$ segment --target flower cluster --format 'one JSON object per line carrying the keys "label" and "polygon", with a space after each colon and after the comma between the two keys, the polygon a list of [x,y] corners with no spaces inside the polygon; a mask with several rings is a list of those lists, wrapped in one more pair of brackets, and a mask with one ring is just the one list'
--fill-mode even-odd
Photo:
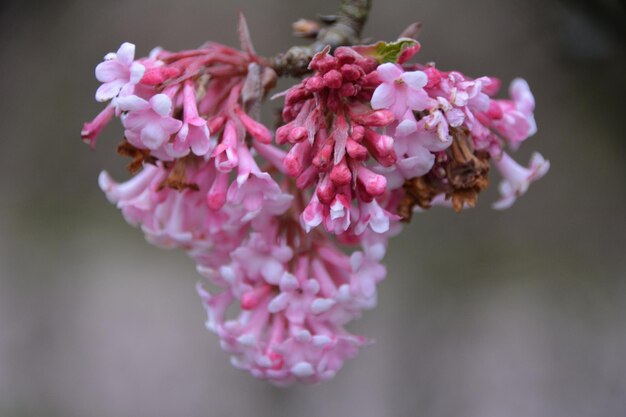
{"label": "flower cluster", "polygon": [[102,112],[83,126],[82,138],[93,147],[105,126],[116,116],[125,130],[118,152],[133,159],[129,167],[134,177],[118,184],[104,171],[98,180],[101,188],[130,224],[141,228],[149,242],[163,248],[182,248],[196,263],[198,272],[208,280],[208,286],[198,284],[198,292],[208,313],[207,328],[217,334],[233,365],[278,385],[328,380],[369,341],[348,331],[346,325],[377,304],[377,284],[387,276],[382,262],[389,238],[401,230],[400,220],[408,220],[412,212],[439,203],[459,209],[476,204],[476,195],[486,187],[490,159],[503,176],[497,208],[509,207],[550,165],[536,153],[528,169],[517,165],[503,149],[506,144],[512,151],[537,130],[533,119],[534,99],[525,81],[513,81],[510,100],[493,99],[500,82],[490,77],[472,79],[458,72],[442,72],[433,66],[406,64],[419,49],[419,43],[405,39],[395,43],[325,49],[310,60],[310,75],[277,97],[284,96],[283,123],[274,132],[258,120],[259,105],[278,77],[269,63],[254,52],[243,23],[242,51],[211,42],[195,50],[172,52],[157,48],[144,58],[135,59],[135,45],[125,43],[96,67],[96,78],[102,82],[95,99],[108,103]]}

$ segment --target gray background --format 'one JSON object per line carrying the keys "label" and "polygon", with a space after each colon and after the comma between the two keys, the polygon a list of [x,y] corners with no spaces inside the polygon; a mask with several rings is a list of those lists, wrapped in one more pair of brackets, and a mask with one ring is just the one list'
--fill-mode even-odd
{"label": "gray background", "polygon": [[113,152],[122,134],[119,125],[108,128],[95,153],[79,142],[82,122],[91,119],[101,108],[92,98],[98,85],[92,71],[103,55],[127,40],[136,43],[142,56],[157,44],[172,50],[197,46],[208,38],[236,45],[236,11],[246,11],[258,52],[269,56],[299,41],[290,37],[290,23],[300,17],[335,11],[336,1],[204,1],[191,0],[73,1],[6,2],[0,10],[0,129],[0,416],[183,416],[313,416],[614,417],[626,415],[626,259],[624,107],[624,46],[605,24],[554,1],[463,0],[375,1],[365,36],[391,40],[414,19],[423,21],[421,62],[433,60],[443,69],[457,68],[472,76],[497,75],[507,84],[515,75],[527,78],[536,96],[539,131],[515,157],[524,163],[535,148],[552,161],[552,171],[509,211],[493,212],[494,190],[481,197],[479,208],[458,215],[439,208],[418,216],[389,247],[387,280],[380,286],[380,306],[351,327],[377,340],[331,382],[319,386],[278,389],[232,368],[214,336],[204,329],[205,314],[193,287],[199,278],[186,255],[149,247],[138,230],[130,228],[97,188],[97,173],[105,167],[119,179],[125,178],[124,161]]}

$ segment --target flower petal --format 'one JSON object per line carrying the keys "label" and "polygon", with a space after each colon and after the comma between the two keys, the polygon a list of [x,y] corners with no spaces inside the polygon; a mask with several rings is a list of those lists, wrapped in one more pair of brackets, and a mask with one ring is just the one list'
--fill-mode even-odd
{"label": "flower petal", "polygon": [[376,89],[372,97],[371,104],[373,109],[380,109],[389,108],[394,103],[396,98],[395,89],[392,85],[385,83],[381,83]]}
{"label": "flower petal", "polygon": [[391,63],[386,63],[378,66],[376,71],[379,77],[383,82],[388,83],[392,83],[397,79],[403,74],[402,70],[398,65]]}

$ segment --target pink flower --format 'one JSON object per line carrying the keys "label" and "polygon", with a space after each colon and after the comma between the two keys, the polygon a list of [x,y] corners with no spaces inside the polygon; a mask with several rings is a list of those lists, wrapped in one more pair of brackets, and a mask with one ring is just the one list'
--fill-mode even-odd
{"label": "pink flower", "polygon": [[418,111],[423,110],[431,106],[431,101],[424,89],[427,83],[428,79],[425,73],[421,71],[416,71],[404,72],[402,68],[398,65],[390,63],[386,63],[379,66],[376,71],[382,82],[375,90],[371,101],[373,109],[390,109],[398,121],[403,117],[408,109]]}
{"label": "pink flower", "polygon": [[271,176],[267,173],[260,170],[249,150],[245,144],[240,144],[238,153],[239,157],[238,175],[236,181],[231,184],[228,190],[227,197],[227,201],[233,205],[242,205],[245,209],[246,213],[241,221],[248,221],[254,218],[262,212],[274,216],[282,214],[288,209],[292,202],[293,196],[283,192]]}
{"label": "pink flower", "polygon": [[[208,314],[207,328],[221,337],[221,347],[231,355],[231,362],[236,367],[248,371],[255,377],[269,380],[278,385],[287,385],[297,381],[308,383],[331,379],[348,359],[354,357],[366,341],[363,337],[351,335],[343,328],[344,324],[360,316],[362,310],[374,307],[376,303],[376,285],[386,276],[386,270],[379,262],[380,258],[372,257],[367,252],[356,252],[350,257],[344,254],[328,240],[300,242],[307,245],[312,244],[316,247],[306,254],[298,254],[291,249],[287,238],[291,233],[274,222],[259,233],[252,233],[247,241],[232,253],[231,262],[220,268],[199,267],[199,272],[221,289],[212,294],[199,285],[198,290]],[[226,318],[226,312],[233,304],[240,309],[233,319]]]}
{"label": "pink flower", "polygon": [[533,113],[535,106],[534,98],[526,81],[519,78],[511,82],[510,93],[512,100],[496,100],[495,102],[499,107],[499,117],[493,121],[493,127],[509,141],[513,149],[517,149],[520,143],[537,132],[537,128]]}
{"label": "pink flower", "polygon": [[503,153],[501,159],[493,161],[503,177],[503,181],[500,183],[499,190],[502,197],[492,206],[498,210],[509,208],[515,202],[516,198],[526,193],[531,183],[539,179],[545,175],[549,169],[550,163],[543,158],[540,154],[535,152],[532,156],[528,168],[523,167],[514,161],[507,153]]}
{"label": "pink flower", "polygon": [[199,117],[195,95],[196,94],[193,82],[187,80],[184,85],[183,96],[183,123],[173,142],[167,143],[165,148],[167,153],[174,158],[179,158],[187,155],[191,150],[195,155],[200,156],[207,154],[210,150],[210,133],[208,128],[206,119]]}
{"label": "pink flower", "polygon": [[114,108],[112,105],[108,105],[90,122],[84,123],[83,128],[81,132],[81,136],[84,142],[89,144],[93,149],[95,146],[97,138],[101,133],[104,128],[109,124],[114,115]]}
{"label": "pink flower", "polygon": [[96,91],[96,100],[102,102],[107,101],[117,96],[123,89],[125,93],[132,93],[132,87],[140,81],[145,71],[145,67],[141,64],[134,61],[135,49],[135,45],[127,42],[122,44],[116,53],[110,53],[105,56],[105,61],[101,63],[96,67],[95,73],[97,80],[104,83]]}
{"label": "pink flower", "polygon": [[172,117],[172,100],[167,94],[156,94],[148,101],[136,96],[132,95],[120,98],[117,101],[119,108],[127,113],[122,116],[122,122],[125,128],[125,138],[134,146],[141,149],[157,150],[169,141],[170,137],[181,129],[183,122]]}

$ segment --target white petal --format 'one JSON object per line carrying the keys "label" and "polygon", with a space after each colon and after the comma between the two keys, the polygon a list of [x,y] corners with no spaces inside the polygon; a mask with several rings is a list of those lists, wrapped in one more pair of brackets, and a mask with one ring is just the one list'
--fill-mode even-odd
{"label": "white petal", "polygon": [[132,111],[143,110],[149,107],[149,103],[145,100],[135,95],[128,95],[130,96],[121,97],[116,100],[116,103],[119,109],[123,111]]}
{"label": "white petal", "polygon": [[136,84],[140,81],[143,76],[145,72],[145,66],[137,62],[135,62],[131,65],[130,74],[130,80],[129,78],[130,83],[135,84]]}
{"label": "white petal", "polygon": [[396,92],[394,87],[391,84],[383,83],[376,88],[372,97],[371,104],[373,109],[382,109],[391,107],[395,101],[396,97]]}
{"label": "white petal", "polygon": [[102,102],[108,101],[116,96],[119,92],[123,85],[123,82],[111,81],[113,82],[108,82],[103,84],[97,89],[95,97],[97,101]]}
{"label": "white petal", "polygon": [[408,85],[413,89],[417,90],[421,89],[426,85],[428,81],[428,77],[424,72],[420,71],[413,71],[411,72],[406,72],[401,75],[401,79]]}
{"label": "white petal", "polygon": [[291,373],[296,376],[301,378],[308,377],[314,374],[315,372],[311,364],[307,362],[299,362],[290,369]]}
{"label": "white petal", "polygon": [[386,63],[378,66],[376,71],[379,77],[383,82],[388,83],[392,83],[397,79],[403,74],[402,70],[398,65],[391,63]]}
{"label": "white petal", "polygon": [[154,123],[150,123],[144,127],[141,132],[141,140],[146,147],[153,150],[158,148],[167,140],[169,136],[158,124]]}
{"label": "white petal", "polygon": [[150,99],[150,103],[155,112],[162,116],[166,116],[169,115],[172,109],[172,102],[169,96],[161,93],[162,94],[157,94]]}
{"label": "white petal", "polygon": [[135,53],[135,45],[131,43],[125,42],[120,47],[117,52],[117,60],[126,65],[130,66],[134,59]]}
{"label": "white petal", "polygon": [[96,66],[95,73],[96,79],[101,82],[108,82],[116,80],[120,80],[125,82],[128,75],[126,69],[121,66],[117,61],[104,61]]}

